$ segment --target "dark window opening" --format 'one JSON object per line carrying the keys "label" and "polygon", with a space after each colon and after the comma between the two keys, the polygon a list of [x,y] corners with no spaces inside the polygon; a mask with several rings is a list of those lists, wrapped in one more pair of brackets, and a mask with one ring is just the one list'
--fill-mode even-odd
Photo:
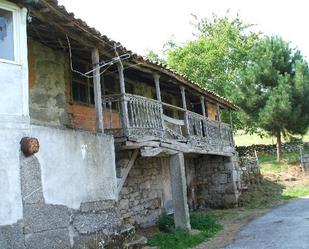
{"label": "dark window opening", "polygon": [[[78,73],[74,72],[72,72],[72,97],[74,102],[76,102],[90,105],[94,105],[94,94],[93,83],[91,78],[84,77],[84,76]],[[82,73],[87,73],[85,72],[89,71],[89,67],[86,63],[78,61],[73,58],[72,62],[74,70],[78,71]]]}

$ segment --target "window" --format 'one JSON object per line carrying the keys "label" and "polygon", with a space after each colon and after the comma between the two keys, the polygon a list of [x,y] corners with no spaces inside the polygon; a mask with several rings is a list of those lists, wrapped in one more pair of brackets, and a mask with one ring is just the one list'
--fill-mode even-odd
{"label": "window", "polygon": [[116,82],[115,75],[107,72],[106,74],[101,75],[102,88],[104,89],[104,95],[114,94],[119,93],[119,88],[118,90],[119,84],[116,84]]}
{"label": "window", "polygon": [[13,12],[8,10],[2,9],[0,9],[0,59],[8,60],[13,61],[15,60],[14,49],[14,40],[13,19]]}
{"label": "window", "polygon": [[[81,103],[86,104],[94,105],[94,93],[93,82],[91,78],[90,79],[81,75],[77,73],[73,72],[72,75],[72,93],[73,101]],[[74,70],[85,73],[90,70],[88,70],[88,66],[84,63],[77,61],[73,60],[73,66]]]}

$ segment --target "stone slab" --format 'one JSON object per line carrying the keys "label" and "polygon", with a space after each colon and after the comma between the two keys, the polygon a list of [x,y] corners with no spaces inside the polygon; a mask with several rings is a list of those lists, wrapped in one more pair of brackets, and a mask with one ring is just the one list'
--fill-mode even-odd
{"label": "stone slab", "polygon": [[44,203],[44,199],[43,194],[41,178],[41,169],[40,164],[38,160],[34,155],[27,158],[22,155],[21,156],[21,186],[23,203],[28,204],[40,203]]}
{"label": "stone slab", "polygon": [[80,207],[80,211],[84,213],[85,212],[93,212],[109,210],[114,209],[116,204],[114,200],[100,200],[98,201],[82,203]]}
{"label": "stone slab", "polygon": [[76,230],[81,234],[85,235],[86,234],[91,234],[100,231],[108,235],[114,232],[117,227],[117,226],[121,224],[121,222],[118,216],[118,214],[110,212],[103,212],[101,213],[97,213],[79,214],[74,217],[73,221],[73,225]]}
{"label": "stone slab", "polygon": [[21,222],[19,222],[12,225],[0,226],[0,248],[3,249],[25,249],[24,245],[23,226]]}
{"label": "stone slab", "polygon": [[70,223],[70,213],[68,208],[64,206],[60,205],[55,205],[47,204],[49,205],[33,204],[24,205],[24,220],[25,228],[24,230],[25,234],[40,232],[48,230],[58,229],[63,228],[67,228]]}
{"label": "stone slab", "polygon": [[56,229],[58,230],[47,231],[39,233],[25,235],[25,241],[26,249],[67,249],[71,248],[70,244],[69,233],[68,229]]}

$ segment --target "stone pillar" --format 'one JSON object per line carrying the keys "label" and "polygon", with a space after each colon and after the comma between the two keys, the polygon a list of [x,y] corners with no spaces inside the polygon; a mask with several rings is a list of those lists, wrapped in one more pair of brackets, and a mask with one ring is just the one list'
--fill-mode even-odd
{"label": "stone pillar", "polygon": [[172,155],[170,159],[171,184],[172,190],[173,203],[175,212],[174,215],[175,227],[180,229],[187,230],[191,230],[189,211],[187,201],[187,190],[185,170],[184,157],[183,153],[177,153],[179,154]]}

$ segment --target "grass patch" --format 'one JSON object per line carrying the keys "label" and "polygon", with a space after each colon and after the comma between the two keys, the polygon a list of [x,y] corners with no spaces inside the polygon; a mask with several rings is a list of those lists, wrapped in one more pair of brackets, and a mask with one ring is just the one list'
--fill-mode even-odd
{"label": "grass patch", "polygon": [[292,152],[294,153],[284,153],[282,156],[282,161],[277,163],[276,159],[276,155],[263,155],[259,156],[259,159],[261,171],[262,174],[267,173],[279,173],[284,170],[286,170],[289,166],[290,165],[294,165],[300,162],[298,162],[298,161],[300,154],[296,153]]}
{"label": "grass patch", "polygon": [[250,209],[259,208],[268,208],[285,202],[290,199],[309,196],[309,176],[304,174],[299,166],[300,164],[299,157],[299,153],[284,153],[282,161],[280,163],[276,162],[276,155],[263,155],[259,156],[259,159],[262,176],[263,176],[259,184],[250,186],[249,190],[243,193],[240,198],[240,201],[243,207]]}
{"label": "grass patch", "polygon": [[304,197],[307,196],[309,196],[309,179],[303,179],[291,186],[284,189],[283,194],[282,192],[283,197],[287,199]]}
{"label": "grass patch", "polygon": [[[236,135],[234,137],[235,142],[237,146],[249,146],[255,144],[266,144],[264,145],[271,144],[275,144],[276,142],[276,138],[274,137],[269,136],[265,136],[262,138],[257,134],[251,134],[253,135],[247,134],[246,134],[242,131],[237,131]],[[299,136],[296,137],[298,138],[302,138],[302,141],[307,142],[309,142],[309,130],[303,137]],[[283,138],[283,142],[287,142],[284,140]]]}
{"label": "grass patch", "polygon": [[187,232],[178,230],[174,228],[173,218],[172,216],[162,215],[159,221],[159,228],[163,229],[163,231],[158,230],[156,235],[148,239],[148,244],[151,246],[157,246],[162,249],[184,249],[191,248],[214,236],[216,233],[222,229],[222,225],[217,224],[217,220],[216,216],[212,214],[198,213],[192,213],[190,217],[191,221],[191,225],[192,229],[200,230],[200,233],[196,234],[191,234]]}

